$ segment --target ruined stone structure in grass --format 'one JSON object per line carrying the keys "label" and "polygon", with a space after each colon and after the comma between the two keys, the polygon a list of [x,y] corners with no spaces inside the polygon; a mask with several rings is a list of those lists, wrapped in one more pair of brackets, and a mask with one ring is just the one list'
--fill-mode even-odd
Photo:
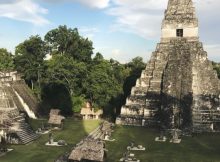
{"label": "ruined stone structure in grass", "polygon": [[51,109],[50,111],[48,123],[49,124],[52,126],[54,126],[58,128],[62,128],[63,126],[63,124],[65,117],[61,115],[60,114],[61,111],[58,109]]}
{"label": "ruined stone structure in grass", "polygon": [[136,81],[136,86],[132,88],[131,94],[127,99],[125,106],[122,107],[120,116],[116,119],[116,123],[126,125],[150,126],[155,125],[159,125],[164,128],[169,129],[188,129],[194,132],[215,131],[220,129],[220,109],[219,105],[220,83],[217,77],[217,73],[213,69],[211,62],[207,59],[207,53],[203,48],[203,44],[199,42],[198,31],[198,22],[192,0],[169,0],[167,9],[162,24],[162,34],[160,43],[158,43],[156,49],[152,54],[151,58],[147,64],[146,68],[142,73],[141,77]]}

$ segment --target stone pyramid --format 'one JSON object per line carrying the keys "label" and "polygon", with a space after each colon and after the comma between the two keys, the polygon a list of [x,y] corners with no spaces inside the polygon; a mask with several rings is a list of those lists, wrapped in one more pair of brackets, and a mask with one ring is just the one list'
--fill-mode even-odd
{"label": "stone pyramid", "polygon": [[219,102],[220,86],[216,71],[213,70],[212,64],[207,57],[207,53],[203,48],[203,44],[199,42],[198,31],[198,22],[192,0],[169,0],[167,9],[162,24],[162,30],[161,41],[157,45],[156,49],[152,54],[151,58],[147,64],[146,68],[142,73],[141,77],[136,81],[136,86],[132,88],[131,94],[127,99],[126,104],[121,109],[121,115],[116,119],[116,123],[125,125],[148,126],[159,126],[168,129],[189,129],[194,132],[215,131],[219,130],[220,126],[220,109]]}
{"label": "stone pyramid", "polygon": [[37,110],[38,106],[37,104],[37,100],[31,92],[27,85],[25,84],[24,80],[21,79],[19,74],[16,73],[18,72],[0,72],[0,138],[2,137],[6,139],[7,143],[14,144],[26,144],[38,138],[39,136],[32,129],[28,123],[26,123],[25,119],[26,115],[23,114],[26,114],[30,118],[36,119]]}

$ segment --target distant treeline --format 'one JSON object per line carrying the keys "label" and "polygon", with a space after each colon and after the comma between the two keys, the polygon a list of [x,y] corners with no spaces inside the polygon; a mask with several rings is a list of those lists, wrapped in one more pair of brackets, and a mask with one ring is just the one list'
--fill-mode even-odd
{"label": "distant treeline", "polygon": [[[66,28],[68,26],[59,26],[59,27],[50,31],[45,36],[43,41],[39,35],[33,36],[16,46],[15,55],[13,55],[5,49],[0,49],[0,71],[7,71],[16,70],[23,75],[23,78],[39,99],[41,104],[40,113],[43,115],[47,114],[51,108],[56,108],[61,109],[64,115],[71,115],[74,113],[79,113],[81,108],[85,101],[89,101],[95,109],[103,109],[105,117],[115,117],[120,112],[120,108],[125,102],[126,98],[129,94],[132,86],[134,86],[137,78],[141,75],[141,71],[146,67],[141,57],[134,58],[131,62],[124,64],[119,63],[118,61],[113,59],[107,60],[99,53],[93,54],[93,43],[87,38],[80,36],[77,29]],[[52,57],[49,59],[45,59],[48,55]]]}
{"label": "distant treeline", "polygon": [[212,63],[214,70],[216,70],[219,80],[220,78],[220,63],[217,63],[213,61]]}

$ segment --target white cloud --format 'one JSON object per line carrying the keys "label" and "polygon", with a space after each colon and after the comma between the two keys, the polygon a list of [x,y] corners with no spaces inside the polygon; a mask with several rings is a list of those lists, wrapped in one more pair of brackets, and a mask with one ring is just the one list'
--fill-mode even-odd
{"label": "white cloud", "polygon": [[110,0],[75,0],[83,4],[93,8],[100,8],[100,9],[108,7]]}
{"label": "white cloud", "polygon": [[123,54],[121,52],[119,49],[113,49],[112,51],[112,55],[113,57],[117,57]]}
{"label": "white cloud", "polygon": [[103,9],[109,6],[110,0],[42,0],[42,1],[46,2],[44,1],[52,3],[56,2],[59,3],[63,2],[61,3],[66,2],[77,2],[82,4],[91,8],[94,8]]}
{"label": "white cloud", "polygon": [[135,33],[142,37],[149,39],[155,38],[155,36],[159,36],[160,26],[162,19],[163,15],[163,11],[167,3],[166,0],[141,0],[137,1],[129,0],[113,0],[113,1],[116,6],[109,9],[107,12],[109,14],[116,17],[116,19],[115,23],[113,26],[113,30],[118,30]]}
{"label": "white cloud", "polygon": [[218,10],[220,5],[220,1],[218,0],[201,0],[203,1],[199,0],[193,0],[195,4],[195,5],[199,10],[204,11],[209,11],[207,10],[214,12]]}
{"label": "white cloud", "polygon": [[[107,14],[114,16],[116,19],[114,24],[112,27],[113,30],[117,30],[122,31],[135,33],[136,34],[147,39],[158,39],[160,35],[161,23],[164,16],[164,11],[167,6],[168,0],[140,0],[136,1],[132,0],[113,0],[114,6],[107,10]],[[214,32],[219,33],[218,28],[220,26],[220,22],[215,18],[220,16],[219,5],[220,7],[220,0],[194,0],[195,5],[198,16],[199,14],[200,25],[204,25],[201,31],[202,37],[206,38],[213,34],[214,36],[213,40],[215,39],[220,42],[219,38],[217,38],[216,34],[214,35]],[[213,25],[218,26],[215,28],[213,28]]]}
{"label": "white cloud", "polygon": [[[36,25],[43,25],[51,23],[43,16],[48,13],[48,10],[47,9],[42,7],[33,0],[0,0],[0,17],[4,17],[20,21],[28,22],[33,24]],[[43,2],[50,2],[52,3],[59,2],[63,3],[64,1],[69,2],[77,2],[82,4],[91,8],[96,8],[101,9],[105,8],[109,6],[110,0],[94,0],[96,1],[88,0],[40,0]]]}
{"label": "white cloud", "polygon": [[84,37],[90,38],[88,39],[93,39],[93,38],[95,35],[96,34],[99,32],[98,28],[94,27],[87,27],[83,26],[85,27],[81,27],[80,26],[79,31]]}
{"label": "white cloud", "polygon": [[205,45],[204,48],[208,53],[208,55],[209,59],[217,62],[220,62],[219,53],[220,55],[220,44],[208,44],[210,45]]}
{"label": "white cloud", "polygon": [[158,1],[152,0],[140,0],[136,1],[130,0],[112,0],[115,4],[119,6],[123,6],[126,7],[124,6],[134,9],[145,9],[143,10],[148,9],[163,9],[164,7],[168,2],[169,1],[163,0],[156,0]]}
{"label": "white cloud", "polygon": [[4,17],[16,20],[23,21],[31,23],[35,25],[42,25],[49,24],[49,21],[42,16],[48,13],[48,10],[42,7],[30,0],[11,0],[9,1],[2,1],[0,4],[0,17]]}

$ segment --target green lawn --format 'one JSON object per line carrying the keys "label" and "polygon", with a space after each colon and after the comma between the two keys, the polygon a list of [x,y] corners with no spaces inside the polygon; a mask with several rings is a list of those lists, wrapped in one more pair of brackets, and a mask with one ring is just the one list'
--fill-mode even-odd
{"label": "green lawn", "polygon": [[[114,162],[118,161],[126,150],[126,148],[130,143],[132,141],[136,141],[136,144],[140,144],[146,147],[146,151],[134,152],[136,157],[142,161],[140,162],[220,162],[220,134],[207,134],[199,135],[192,137],[183,137],[181,144],[172,144],[168,142],[164,143],[160,143],[154,142],[154,138],[159,134],[156,130],[138,127],[125,127],[117,126],[113,134],[112,138],[116,138],[116,142],[107,142],[106,145],[108,150],[107,155],[107,162]],[[63,139],[71,145],[64,147],[48,147],[44,145],[48,140],[48,134],[42,136],[36,141],[28,145],[9,146],[15,150],[0,158],[0,162],[52,162],[60,155],[70,150],[73,145],[77,143],[90,132],[95,129],[98,125],[100,121],[75,121],[72,119],[68,119],[65,121],[64,130],[62,131],[54,131],[53,133],[55,140]],[[33,127],[36,128],[41,125],[42,121],[38,121],[34,120],[36,121],[31,121]]]}
{"label": "green lawn", "polygon": [[[73,145],[77,143],[90,132],[96,128],[99,124],[99,121],[75,121],[72,119],[66,119],[65,121],[64,130],[60,131],[53,131],[53,136],[55,140],[56,141],[62,139],[66,141],[69,145],[64,147],[51,147],[45,146],[45,144],[48,140],[48,134],[46,135],[42,135],[39,139],[34,142],[27,145],[9,146],[15,150],[11,152],[2,157],[0,157],[0,162],[52,162],[60,155],[61,155],[67,151],[69,151]],[[41,125],[42,121],[36,120],[32,121],[31,122],[33,127],[36,128],[40,125]]]}
{"label": "green lawn", "polygon": [[141,162],[220,162],[220,134],[205,134],[199,135],[192,137],[183,137],[181,144],[173,144],[168,142],[162,143],[154,142],[154,138],[160,133],[152,129],[137,127],[123,127],[117,126],[113,134],[112,138],[114,138],[117,140],[114,142],[108,142],[106,145],[108,150],[107,155],[107,162],[113,162],[118,161],[126,150],[126,148],[130,143],[132,141],[136,141],[137,144],[140,144],[146,147],[146,151],[141,152],[133,151],[136,158],[141,160]]}

